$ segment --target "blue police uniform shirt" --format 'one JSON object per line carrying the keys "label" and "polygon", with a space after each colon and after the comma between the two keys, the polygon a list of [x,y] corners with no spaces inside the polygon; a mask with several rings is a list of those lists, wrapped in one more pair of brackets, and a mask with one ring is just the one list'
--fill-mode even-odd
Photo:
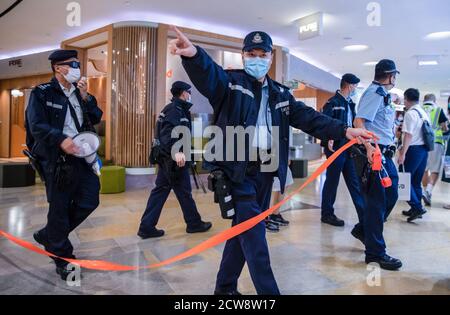
{"label": "blue police uniform shirt", "polygon": [[341,91],[338,91],[339,94],[347,101],[347,105],[346,109],[347,113],[347,126],[352,127],[353,125],[353,118],[351,109],[349,104],[352,99],[350,98],[352,97],[346,97],[343,95],[342,95]]}
{"label": "blue police uniform shirt", "polygon": [[365,125],[366,129],[376,134],[380,139],[379,144],[387,146],[394,143],[395,136],[394,132],[395,114],[395,109],[391,104],[385,105],[384,96],[388,96],[388,91],[382,86],[372,83],[363,94],[360,101],[356,118],[361,118],[366,120]]}
{"label": "blue police uniform shirt", "polygon": [[262,90],[260,107],[257,120],[254,139],[253,143],[253,147],[257,147],[261,149],[267,150],[271,148],[271,141],[272,119],[271,112],[269,104],[269,91],[267,79],[263,85]]}

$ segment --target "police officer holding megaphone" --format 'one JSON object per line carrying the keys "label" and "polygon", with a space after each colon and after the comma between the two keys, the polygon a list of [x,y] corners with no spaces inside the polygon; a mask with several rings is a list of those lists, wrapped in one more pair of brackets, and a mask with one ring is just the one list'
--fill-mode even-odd
{"label": "police officer holding megaphone", "polygon": [[[69,239],[69,234],[83,222],[99,205],[99,195],[100,185],[98,176],[100,168],[96,152],[100,143],[92,125],[100,123],[103,114],[97,105],[96,98],[87,92],[87,83],[85,78],[81,78],[79,61],[75,50],[57,50],[49,56],[54,76],[51,82],[37,86],[32,92],[26,112],[27,146],[29,150],[26,153],[41,172],[41,176],[45,181],[47,197],[49,204],[48,220],[46,227],[34,234],[34,239],[48,251],[59,257],[68,258],[76,258],[73,254],[73,247]],[[54,259],[57,273],[65,281],[72,271],[67,268],[68,262],[60,259]]]}

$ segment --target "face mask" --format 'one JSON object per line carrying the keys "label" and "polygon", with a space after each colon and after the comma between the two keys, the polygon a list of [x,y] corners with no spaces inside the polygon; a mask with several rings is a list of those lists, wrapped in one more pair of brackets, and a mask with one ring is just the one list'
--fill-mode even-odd
{"label": "face mask", "polygon": [[349,95],[350,98],[352,98],[356,97],[357,93],[356,90],[353,90]]}
{"label": "face mask", "polygon": [[186,100],[188,103],[192,103],[192,97],[190,94]]}
{"label": "face mask", "polygon": [[81,77],[81,73],[80,69],[70,68],[68,72],[64,77],[68,82],[73,83],[77,82]]}
{"label": "face mask", "polygon": [[244,58],[244,64],[246,73],[255,78],[259,80],[260,79],[266,76],[269,71],[270,65],[270,59],[256,57],[254,58]]}
{"label": "face mask", "polygon": [[385,87],[388,91],[392,90],[395,86],[395,82],[394,84],[393,81],[392,76],[390,79],[390,84],[386,84]]}

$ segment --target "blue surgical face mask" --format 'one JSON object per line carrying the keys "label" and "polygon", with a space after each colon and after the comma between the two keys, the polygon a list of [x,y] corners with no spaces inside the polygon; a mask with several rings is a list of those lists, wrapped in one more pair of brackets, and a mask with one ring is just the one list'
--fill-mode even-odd
{"label": "blue surgical face mask", "polygon": [[349,95],[350,98],[353,98],[357,96],[357,94],[356,90],[353,90]]}
{"label": "blue surgical face mask", "polygon": [[257,57],[251,58],[246,58],[248,57],[244,58],[244,66],[246,73],[255,78],[259,80],[260,79],[266,76],[269,71],[270,67],[270,59]]}

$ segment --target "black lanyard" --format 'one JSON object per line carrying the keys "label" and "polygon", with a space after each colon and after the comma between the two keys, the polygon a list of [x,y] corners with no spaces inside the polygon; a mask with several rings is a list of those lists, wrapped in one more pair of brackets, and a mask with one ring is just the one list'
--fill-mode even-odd
{"label": "black lanyard", "polygon": [[71,103],[69,99],[68,100],[68,106],[69,108],[70,114],[75,124],[77,130],[80,134],[82,131],[82,129],[77,116],[76,113],[76,112]]}

